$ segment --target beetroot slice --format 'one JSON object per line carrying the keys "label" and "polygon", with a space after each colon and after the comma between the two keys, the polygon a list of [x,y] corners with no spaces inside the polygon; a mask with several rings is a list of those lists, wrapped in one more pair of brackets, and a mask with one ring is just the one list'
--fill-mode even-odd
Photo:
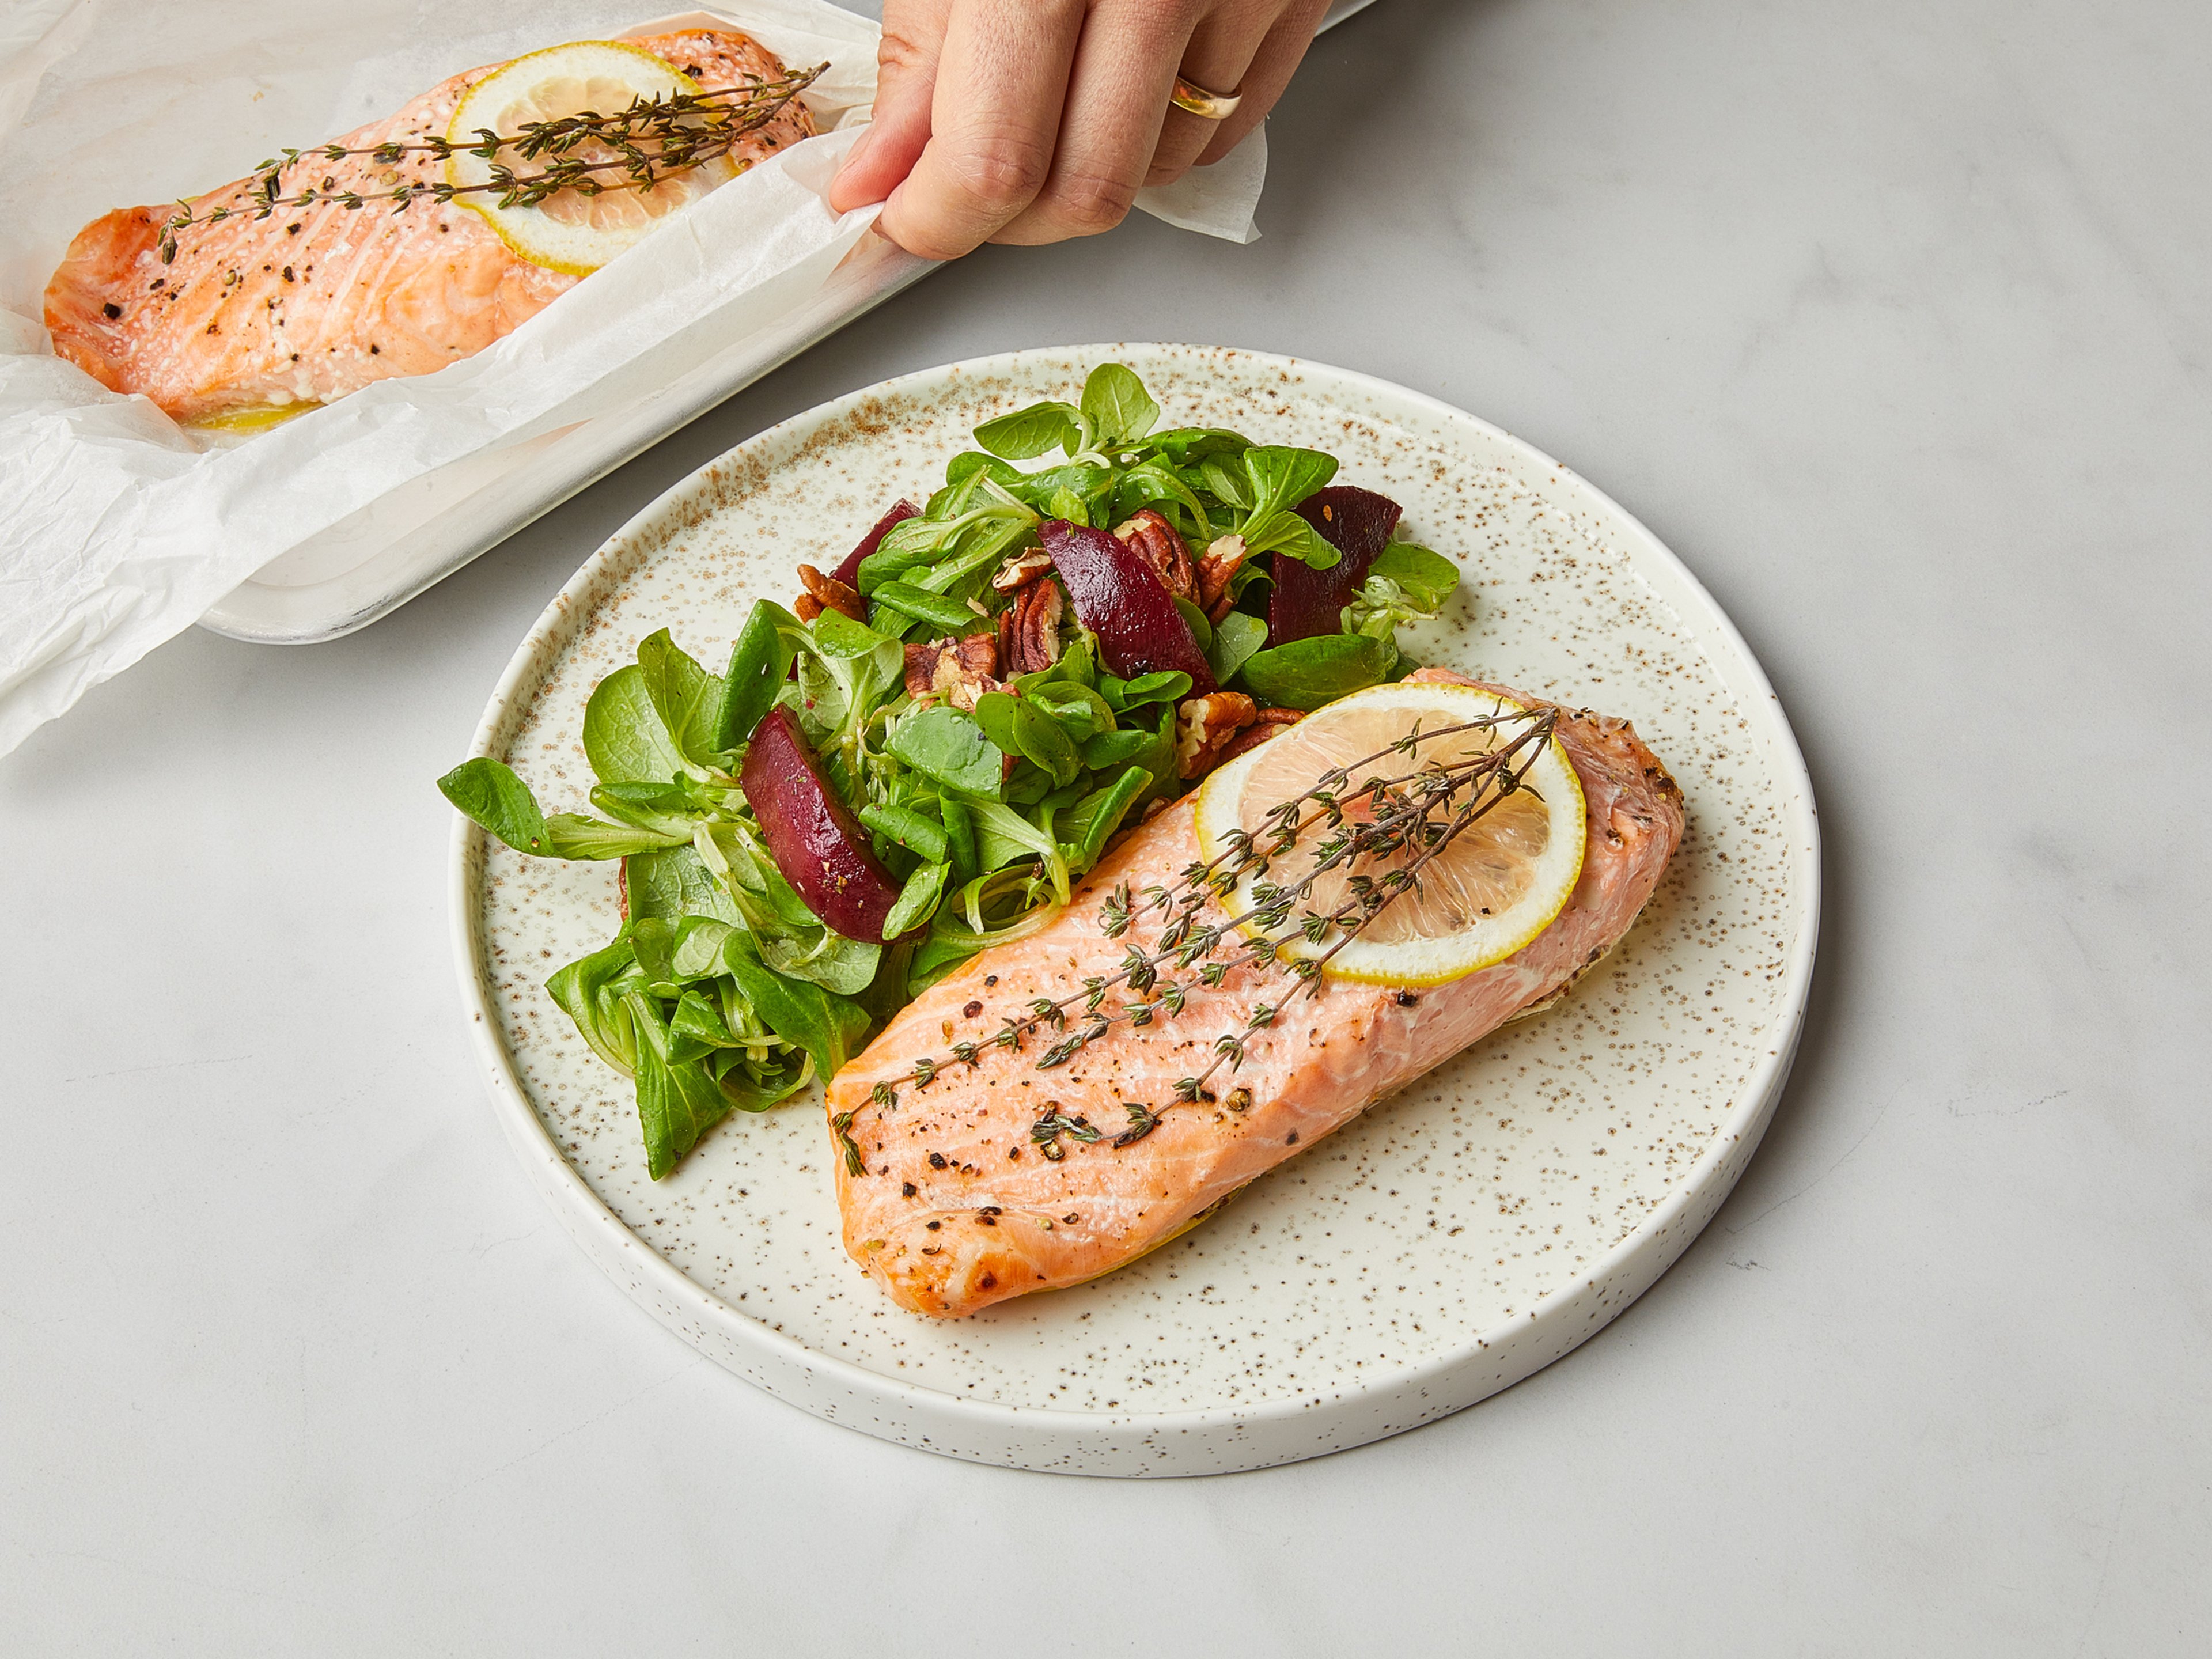
{"label": "beetroot slice", "polygon": [[1104,531],[1055,519],[1042,526],[1040,538],[1067,588],[1079,620],[1097,635],[1103,660],[1114,674],[1126,680],[1152,672],[1178,671],[1189,674],[1195,694],[1210,693],[1218,688],[1212,671],[1188,625],[1152,568],[1139,551]]}
{"label": "beetroot slice", "polygon": [[859,566],[863,560],[875,552],[887,532],[900,522],[920,515],[921,509],[902,497],[866,534],[831,574],[833,579],[857,591],[859,584]]}
{"label": "beetroot slice", "polygon": [[1353,486],[1332,485],[1316,492],[1293,509],[1343,556],[1336,566],[1322,571],[1280,554],[1274,555],[1268,619],[1270,647],[1341,631],[1341,611],[1358,592],[1375,560],[1388,544],[1402,512],[1399,504],[1377,493]]}
{"label": "beetroot slice", "polygon": [[821,775],[813,754],[787,710],[778,706],[764,716],[752,735],[740,776],[740,785],[760,823],[769,852],[781,873],[817,916],[836,931],[854,939],[880,944],[884,924],[899,895],[899,885],[873,854],[868,836]]}

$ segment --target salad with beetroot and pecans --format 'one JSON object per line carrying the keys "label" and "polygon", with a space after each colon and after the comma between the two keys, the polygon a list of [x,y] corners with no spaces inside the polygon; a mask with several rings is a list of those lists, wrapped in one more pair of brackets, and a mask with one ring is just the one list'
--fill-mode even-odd
{"label": "salad with beetroot and pecans", "polygon": [[921,508],[902,500],[829,573],[802,564],[793,606],[757,601],[718,675],[658,631],[592,694],[582,726],[596,814],[546,813],[509,767],[477,757],[439,781],[453,805],[514,849],[542,857],[619,860],[623,920],[608,945],[554,974],[547,988],[599,1056],[632,1079],[651,1175],[663,1176],[731,1109],[760,1111],[839,1070],[899,1008],[971,955],[1040,929],[1114,837],[1234,757],[1336,697],[1411,672],[1396,627],[1434,617],[1459,580],[1450,560],[1395,537],[1401,507],[1376,492],[1335,483],[1335,459],[1207,427],[1154,430],[1160,410],[1131,368],[1107,362],[1090,374],[1078,402],[1044,401],[984,423]]}

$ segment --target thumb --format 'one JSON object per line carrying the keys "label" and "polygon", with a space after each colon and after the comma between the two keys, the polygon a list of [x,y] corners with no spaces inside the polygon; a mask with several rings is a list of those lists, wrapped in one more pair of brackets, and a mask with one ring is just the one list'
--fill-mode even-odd
{"label": "thumb", "polygon": [[879,76],[871,123],[831,185],[829,200],[833,210],[841,212],[884,200],[910,172],[930,137],[932,105],[939,63],[953,0],[886,0],[878,57]]}

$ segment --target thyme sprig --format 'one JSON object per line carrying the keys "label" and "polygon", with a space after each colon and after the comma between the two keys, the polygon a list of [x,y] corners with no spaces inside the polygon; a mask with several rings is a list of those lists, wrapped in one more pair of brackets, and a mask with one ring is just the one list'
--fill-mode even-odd
{"label": "thyme sprig", "polygon": [[[1040,1071],[1056,1067],[1122,1022],[1139,1028],[1182,1012],[1194,989],[1217,988],[1241,967],[1282,968],[1312,997],[1320,994],[1325,965],[1400,897],[1419,890],[1420,872],[1470,827],[1520,790],[1557,728],[1559,711],[1547,708],[1481,717],[1423,732],[1419,726],[1386,749],[1324,773],[1312,787],[1267,809],[1259,832],[1232,831],[1214,859],[1187,866],[1176,888],[1153,887],[1139,900],[1122,884],[1103,900],[1098,914],[1108,938],[1121,938],[1146,915],[1165,916],[1152,949],[1132,944],[1116,972],[1086,979],[1082,991],[1058,1000],[1037,999],[1021,1018],[1008,1015],[989,1040],[954,1043],[949,1058],[923,1057],[905,1075],[876,1084],[871,1097],[882,1110],[896,1108],[901,1085],[927,1085],[952,1063],[975,1066],[989,1047],[1019,1049],[1025,1038],[1049,1026],[1059,1036],[1033,1062]],[[1352,775],[1396,754],[1411,757],[1423,743],[1515,724],[1522,728],[1483,754],[1449,765],[1433,762],[1398,775],[1351,781]],[[1175,1085],[1178,1103],[1212,1100],[1206,1087],[1225,1064],[1233,1074],[1247,1056],[1247,1039],[1281,1017],[1287,997],[1255,1004],[1243,1029],[1217,1037],[1207,1068]],[[1267,882],[1268,868],[1316,827],[1326,829],[1309,870],[1287,885]],[[1200,923],[1204,903],[1237,891],[1248,875],[1254,878],[1250,908],[1219,923]],[[1332,910],[1299,909],[1322,877],[1349,867],[1346,898]],[[1161,1112],[1127,1103],[1133,1127],[1113,1142],[1129,1146],[1157,1127]],[[1054,1158],[1066,1120],[1055,1108],[1035,1127],[1032,1137]],[[1240,953],[1217,956],[1221,944],[1249,927],[1260,932]],[[1377,877],[1353,866],[1404,853],[1412,856]],[[1109,1012],[1103,1004],[1117,987],[1138,994]],[[1346,814],[1364,802],[1371,816],[1355,823]],[[1302,942],[1317,951],[1305,955],[1289,949]],[[1185,980],[1162,977],[1195,967]]]}
{"label": "thyme sprig", "polygon": [[[178,256],[178,233],[246,214],[262,221],[283,208],[333,203],[351,211],[385,200],[398,214],[422,198],[443,204],[470,194],[495,194],[501,208],[536,204],[566,189],[587,196],[620,189],[649,189],[670,176],[723,156],[746,134],[767,124],[829,67],[826,62],[765,80],[749,75],[739,86],[711,91],[635,96],[626,109],[606,114],[589,111],[525,125],[513,136],[479,128],[473,143],[439,137],[351,148],[335,143],[305,149],[288,149],[257,165],[248,193],[252,207],[219,206],[200,215],[187,198],[163,224],[157,246],[166,264]],[[338,161],[361,156],[386,168],[386,188],[365,192],[341,186],[335,173],[289,195],[283,194],[285,173],[313,161]],[[444,179],[410,184],[388,170],[409,155],[427,155],[441,161],[466,153],[493,165],[486,182],[457,186]],[[536,172],[520,171],[498,159],[507,149],[526,161],[544,161]],[[597,161],[575,153],[588,143],[614,154]]]}

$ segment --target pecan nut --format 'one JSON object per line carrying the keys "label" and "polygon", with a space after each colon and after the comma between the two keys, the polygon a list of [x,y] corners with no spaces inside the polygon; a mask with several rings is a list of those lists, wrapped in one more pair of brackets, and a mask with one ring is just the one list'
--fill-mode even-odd
{"label": "pecan nut", "polygon": [[1259,712],[1252,698],[1243,693],[1218,691],[1184,700],[1178,708],[1175,743],[1179,775],[1186,779],[1196,777],[1219,762],[1240,732],[1257,721]]}
{"label": "pecan nut", "polygon": [[1059,629],[1065,613],[1065,599],[1058,582],[1037,581],[1017,590],[1013,601],[998,617],[999,657],[1009,678],[1042,671],[1056,661],[1060,653]]}
{"label": "pecan nut", "polygon": [[1306,711],[1286,708],[1268,708],[1258,711],[1255,723],[1235,736],[1219,757],[1223,761],[1233,759],[1278,735],[1291,725],[1304,718]]}
{"label": "pecan nut", "polygon": [[939,650],[939,643],[909,642],[904,645],[904,683],[908,694],[918,700],[932,694],[934,670]]}
{"label": "pecan nut", "polygon": [[1230,581],[1249,556],[1246,544],[1241,535],[1231,533],[1213,539],[1199,561],[1196,574],[1198,602],[1212,620],[1219,620],[1215,610],[1227,599]]}
{"label": "pecan nut", "polygon": [[933,697],[971,713],[980,695],[1001,687],[995,677],[999,661],[998,642],[992,633],[981,632],[955,639],[948,637],[927,643],[909,643],[905,646],[905,689],[917,700]]}
{"label": "pecan nut", "polygon": [[825,609],[836,611],[853,620],[865,623],[867,618],[866,603],[853,587],[832,577],[827,576],[811,565],[800,564],[797,571],[805,591],[794,599],[793,611],[801,621],[811,623]]}
{"label": "pecan nut", "polygon": [[992,587],[1001,592],[1009,592],[1026,586],[1053,568],[1051,556],[1040,548],[1033,548],[1010,556],[992,579]]}
{"label": "pecan nut", "polygon": [[1155,509],[1144,508],[1114,530],[1112,534],[1142,554],[1170,595],[1194,600],[1198,598],[1199,586],[1186,544],[1170,523]]}

